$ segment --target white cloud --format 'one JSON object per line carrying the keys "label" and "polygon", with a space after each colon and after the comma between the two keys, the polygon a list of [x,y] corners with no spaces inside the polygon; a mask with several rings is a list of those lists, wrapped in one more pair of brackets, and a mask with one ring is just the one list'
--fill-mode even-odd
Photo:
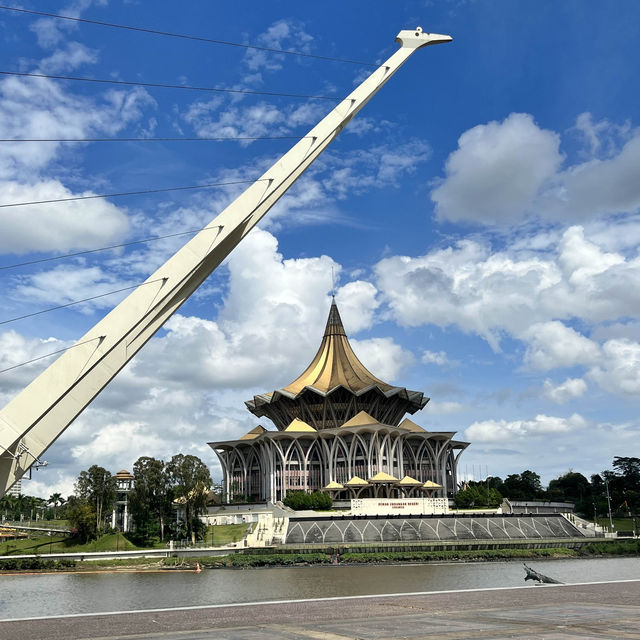
{"label": "white cloud", "polygon": [[453,401],[437,401],[431,400],[426,406],[424,410],[426,414],[439,415],[447,415],[464,411],[468,408],[464,404]]}
{"label": "white cloud", "polygon": [[539,190],[555,173],[562,160],[559,150],[560,138],[553,132],[539,128],[530,115],[513,113],[500,123],[495,121],[474,127],[461,135],[458,142],[458,149],[451,154],[446,163],[446,177],[432,192],[438,217],[443,220],[458,221],[472,221],[478,224],[494,223],[521,217],[529,213]]}
{"label": "white cloud", "polygon": [[559,187],[552,192],[543,196],[539,204],[549,217],[559,215],[576,219],[583,219],[601,215],[620,213],[635,213],[640,206],[640,181],[638,181],[637,167],[640,162],[640,131],[636,131],[634,137],[626,143],[616,156],[605,160],[594,159],[569,168],[558,176]]}
{"label": "white cloud", "polygon": [[[129,221],[125,212],[106,200],[92,199],[86,201],[33,205],[26,207],[9,207],[3,209],[0,239],[0,252],[18,254],[33,251],[62,251],[84,247],[97,248],[107,243],[120,240],[126,236],[129,230]],[[93,195],[92,191],[73,192],[54,179],[45,179],[29,184],[12,181],[0,181],[0,196],[4,203],[31,202]]]}
{"label": "white cloud", "polygon": [[442,351],[436,352],[425,350],[421,358],[421,362],[425,364],[430,364],[445,365],[449,363],[449,360],[446,352]]}
{"label": "white cloud", "polygon": [[[376,283],[397,322],[408,327],[431,323],[443,327],[453,325],[482,336],[497,350],[503,332],[520,339],[535,324],[577,319],[590,323],[616,321],[621,318],[640,316],[640,257],[603,252],[592,240],[585,239],[583,227],[571,227],[562,234],[559,242],[549,244],[545,233],[544,250],[531,251],[531,246],[536,244],[534,235],[528,243],[521,242],[493,252],[487,244],[474,240],[464,240],[444,249],[435,249],[421,256],[394,256],[380,261],[375,267]],[[527,341],[536,337],[530,332]],[[583,357],[579,361],[586,362],[589,358]]]}
{"label": "white cloud", "polygon": [[570,367],[581,364],[591,364],[599,358],[599,350],[598,345],[571,328],[558,321],[532,324],[521,336],[528,344],[525,356],[525,363],[532,368],[540,370],[547,370],[560,367]]}
{"label": "white cloud", "polygon": [[98,429],[93,437],[89,440],[72,448],[71,454],[76,462],[83,468],[87,468],[99,460],[100,466],[117,470],[122,466],[131,466],[132,451],[143,451],[150,457],[161,457],[166,454],[165,442],[154,432],[153,425],[148,423],[123,421],[115,424],[107,424]]}
{"label": "white cloud", "polygon": [[[152,341],[136,359],[132,367],[137,377],[152,380],[157,376],[166,381],[181,385],[188,381],[191,388],[208,389],[215,387],[239,389],[263,385],[279,386],[291,382],[311,360],[319,344],[328,312],[332,267],[337,274],[341,268],[327,256],[286,260],[277,252],[277,239],[267,231],[256,229],[235,249],[228,262],[230,284],[224,307],[215,321],[196,317],[174,316],[166,325],[168,331],[165,336]],[[370,283],[355,281],[346,284],[337,291],[337,298],[347,333],[354,333],[371,325],[377,305],[375,288]],[[413,358],[389,338],[363,340],[355,353],[382,368],[391,378]]]}
{"label": "white cloud", "polygon": [[78,42],[68,42],[64,48],[55,50],[50,56],[41,60],[38,65],[38,72],[45,74],[56,74],[75,69],[84,64],[92,64],[97,62],[98,58],[97,50],[93,50]]}
{"label": "white cloud", "polygon": [[469,426],[465,432],[465,440],[480,443],[503,443],[508,446],[512,439],[528,438],[542,436],[549,436],[584,429],[587,425],[585,419],[578,414],[574,414],[568,418],[548,416],[541,414],[530,420],[517,420],[513,421],[499,420],[488,420],[476,422]]}
{"label": "white cloud", "polygon": [[[146,109],[155,107],[155,102],[144,89],[137,88],[130,91],[107,91],[97,100],[68,93],[59,85],[47,79],[7,77],[0,82],[0,138],[85,138],[97,134],[114,135],[123,128],[138,121]],[[127,214],[106,200],[92,199],[88,200],[4,208],[0,251],[19,253],[30,251],[63,251],[74,248],[98,246],[120,239],[128,232]],[[59,178],[48,177],[51,165],[63,158],[69,160],[83,147],[77,144],[53,142],[17,142],[3,144],[0,148],[0,201],[5,204],[95,195],[91,190],[77,191],[65,186]],[[89,56],[87,52],[77,48],[75,56]]]}
{"label": "white cloud", "polygon": [[35,496],[47,499],[55,493],[60,493],[65,499],[69,496],[74,494],[74,485],[77,478],[74,476],[57,470],[51,472],[46,482],[40,480],[36,473],[30,481],[25,475],[22,480],[22,491],[23,495]]}
{"label": "white cloud", "polygon": [[21,301],[38,302],[60,305],[90,298],[95,298],[79,305],[75,305],[75,309],[82,312],[88,312],[96,308],[111,308],[125,296],[127,292],[96,298],[97,296],[138,284],[134,281],[124,282],[111,273],[105,271],[99,267],[83,267],[76,265],[64,265],[45,271],[41,271],[29,276],[20,276],[15,290],[11,292],[10,297]]}
{"label": "white cloud", "polygon": [[365,367],[377,377],[386,382],[398,381],[402,373],[415,361],[412,353],[404,349],[390,338],[385,337],[362,340],[350,339],[354,351]]}
{"label": "white cloud", "polygon": [[375,312],[380,305],[376,298],[377,291],[371,283],[360,280],[356,280],[348,283],[338,289],[336,296],[336,301],[338,305],[343,323],[347,327],[349,332],[355,333],[363,329],[368,329],[373,325]]}
{"label": "white cloud", "polygon": [[569,378],[557,386],[549,379],[545,380],[543,387],[543,392],[544,396],[556,403],[561,404],[573,399],[580,397],[587,391],[587,383],[582,378]]}
{"label": "white cloud", "polygon": [[[288,49],[305,52],[310,52],[314,37],[304,31],[304,25],[301,21],[281,19],[271,24],[264,33],[260,34],[254,42],[259,45],[269,48],[284,50]],[[276,71],[281,69],[285,54],[281,54],[253,49],[248,49],[245,55],[245,62],[250,71]]]}
{"label": "white cloud", "polygon": [[623,338],[607,340],[602,346],[602,356],[598,361],[597,365],[590,370],[589,377],[599,384],[604,389],[612,393],[625,395],[640,395],[640,343]]}
{"label": "white cloud", "polygon": [[[113,135],[140,118],[145,108],[153,108],[156,101],[140,86],[130,90],[109,90],[98,100],[68,93],[52,80],[41,78],[26,78],[6,77],[0,83],[0,135],[4,138],[20,137],[29,139],[48,138],[85,138],[98,133]],[[25,170],[29,177],[34,177],[62,151],[68,149],[70,145],[54,142],[37,142],[29,143],[18,142],[3,144],[0,150],[0,178],[11,178],[25,182]]]}
{"label": "white cloud", "polygon": [[[184,115],[184,120],[193,127],[197,135],[201,137],[256,137],[289,135],[298,126],[314,124],[326,113],[326,109],[316,103],[312,104],[295,105],[279,108],[272,104],[264,102],[249,105],[223,106],[223,102],[215,100],[199,101],[192,104]],[[251,144],[251,140],[245,140],[240,143],[245,145]]]}
{"label": "white cloud", "polygon": [[0,401],[8,401],[13,394],[28,384],[39,371],[52,362],[52,359],[39,359],[45,356],[70,346],[71,342],[59,340],[51,337],[43,339],[26,337],[13,330],[0,333],[0,370],[4,370],[38,358],[37,362],[0,374]]}
{"label": "white cloud", "polygon": [[559,150],[560,137],[557,133],[538,127],[531,115],[511,113],[503,122],[492,122],[474,127],[460,136],[458,149],[451,153],[445,165],[445,176],[431,192],[438,218],[455,222],[470,222],[480,225],[517,223],[527,218],[542,217],[557,223],[560,219],[579,221],[609,214],[637,212],[640,205],[640,182],[637,178],[637,167],[640,161],[640,129],[632,129],[628,124],[617,127],[606,121],[594,124],[589,113],[579,115],[575,129],[581,133],[588,147],[585,161],[561,168],[564,158]]}

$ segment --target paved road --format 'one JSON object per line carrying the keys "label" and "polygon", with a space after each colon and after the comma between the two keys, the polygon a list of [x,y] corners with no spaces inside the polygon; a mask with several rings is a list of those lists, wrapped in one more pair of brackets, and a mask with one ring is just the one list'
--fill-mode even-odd
{"label": "paved road", "polygon": [[547,640],[621,638],[640,638],[640,580],[622,582],[570,585],[528,586],[523,588],[495,589],[265,603],[75,616],[0,622],[0,639],[41,640],[66,640],[142,638],[162,640],[384,640],[428,638],[442,640],[457,638],[488,640],[510,638],[543,638]]}

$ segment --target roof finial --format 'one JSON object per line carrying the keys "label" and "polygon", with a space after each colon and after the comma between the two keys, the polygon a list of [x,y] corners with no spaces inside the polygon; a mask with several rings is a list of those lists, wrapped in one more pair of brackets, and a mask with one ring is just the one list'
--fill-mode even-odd
{"label": "roof finial", "polygon": [[331,291],[332,299],[335,300],[335,283],[334,272],[334,268],[332,265],[331,270],[331,285],[332,283]]}

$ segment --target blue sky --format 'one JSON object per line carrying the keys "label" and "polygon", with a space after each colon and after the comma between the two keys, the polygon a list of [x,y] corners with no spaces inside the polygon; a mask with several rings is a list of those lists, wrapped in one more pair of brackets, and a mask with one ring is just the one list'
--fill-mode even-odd
{"label": "blue sky", "polygon": [[[379,64],[394,51],[397,31],[415,27],[452,35],[455,42],[418,51],[196,295],[46,453],[49,466],[24,485],[25,493],[70,492],[78,472],[96,462],[116,472],[144,454],[165,458],[179,451],[201,455],[218,478],[221,470],[205,442],[238,437],[257,424],[242,401],[291,382],[309,363],[319,342],[329,305],[332,267],[336,274],[337,300],[357,354],[382,379],[425,392],[433,401],[413,419],[430,430],[453,430],[473,444],[461,458],[462,475],[505,475],[533,468],[547,481],[570,469],[589,474],[608,468],[614,455],[639,455],[640,333],[640,131],[638,127],[640,7],[634,2],[425,1],[348,3],[190,3],[178,11],[174,2],[80,1],[20,4],[23,8]],[[370,71],[371,67],[257,51],[0,11],[1,70],[148,82],[343,97]],[[331,101],[126,86],[4,76],[0,80],[0,138],[49,138],[302,136],[333,106]],[[292,139],[236,142],[192,142],[0,143],[0,204],[251,179],[292,146]],[[230,187],[0,209],[0,264],[4,265],[200,228],[243,189]],[[177,238],[0,272],[4,319],[140,283],[185,240]],[[0,369],[69,346],[120,300],[116,295],[0,327]],[[41,361],[0,375],[0,401],[7,402],[46,365]]]}

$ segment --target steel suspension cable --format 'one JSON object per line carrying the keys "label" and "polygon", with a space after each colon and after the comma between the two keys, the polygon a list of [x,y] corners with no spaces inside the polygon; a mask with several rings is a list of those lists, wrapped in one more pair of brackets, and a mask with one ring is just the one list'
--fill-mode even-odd
{"label": "steel suspension cable", "polygon": [[274,92],[244,89],[235,89],[173,84],[144,82],[140,81],[130,81],[72,76],[0,70],[0,75],[52,79],[117,85],[188,90],[196,91],[241,94],[252,95],[262,95],[274,97],[280,97],[328,100],[338,102],[340,98],[333,96],[299,94],[280,92]]}
{"label": "steel suspension cable", "polygon": [[191,234],[199,233],[200,231],[212,229],[220,229],[220,226],[213,226],[196,229],[157,236],[139,240],[92,249],[32,260],[8,265],[0,266],[0,270],[6,270],[43,263],[71,258],[84,255],[137,245],[156,241],[164,239],[178,237]]}
{"label": "steel suspension cable", "polygon": [[137,191],[90,195],[86,196],[76,196],[72,197],[33,201],[0,204],[0,208],[14,207],[56,203],[73,201],[126,196],[150,194],[168,192],[205,189],[240,184],[245,184],[262,181],[268,181],[265,179],[253,179],[251,180],[243,180],[187,186],[164,188],[141,190]]}
{"label": "steel suspension cable", "polygon": [[73,301],[62,305],[59,305],[45,309],[0,321],[0,325],[4,325],[28,318],[58,310],[111,295],[129,290],[136,289],[137,287],[166,281],[166,278],[160,278],[158,279],[144,282],[114,290],[82,299]]}
{"label": "steel suspension cable", "polygon": [[0,374],[31,364],[35,362],[64,352],[75,347],[81,346],[97,340],[102,340],[104,336],[93,338],[82,342],[76,343],[55,351],[31,359],[11,366],[0,370]]}
{"label": "steel suspension cable", "polygon": [[282,136],[230,136],[208,137],[131,137],[109,138],[0,138],[0,143],[25,142],[51,142],[66,143],[113,142],[170,142],[187,141],[191,142],[202,141],[249,141],[272,140],[288,140],[292,139],[299,140],[310,138],[307,136],[280,135]]}
{"label": "steel suspension cable", "polygon": [[205,37],[134,26],[63,15],[9,6],[0,5],[0,9],[27,14],[53,18],[81,23],[145,33],[183,39],[210,43],[219,45],[230,46],[247,49],[251,49],[274,53],[292,55],[301,57],[375,67],[374,63],[314,54],[292,50],[282,49],[215,39]]}

